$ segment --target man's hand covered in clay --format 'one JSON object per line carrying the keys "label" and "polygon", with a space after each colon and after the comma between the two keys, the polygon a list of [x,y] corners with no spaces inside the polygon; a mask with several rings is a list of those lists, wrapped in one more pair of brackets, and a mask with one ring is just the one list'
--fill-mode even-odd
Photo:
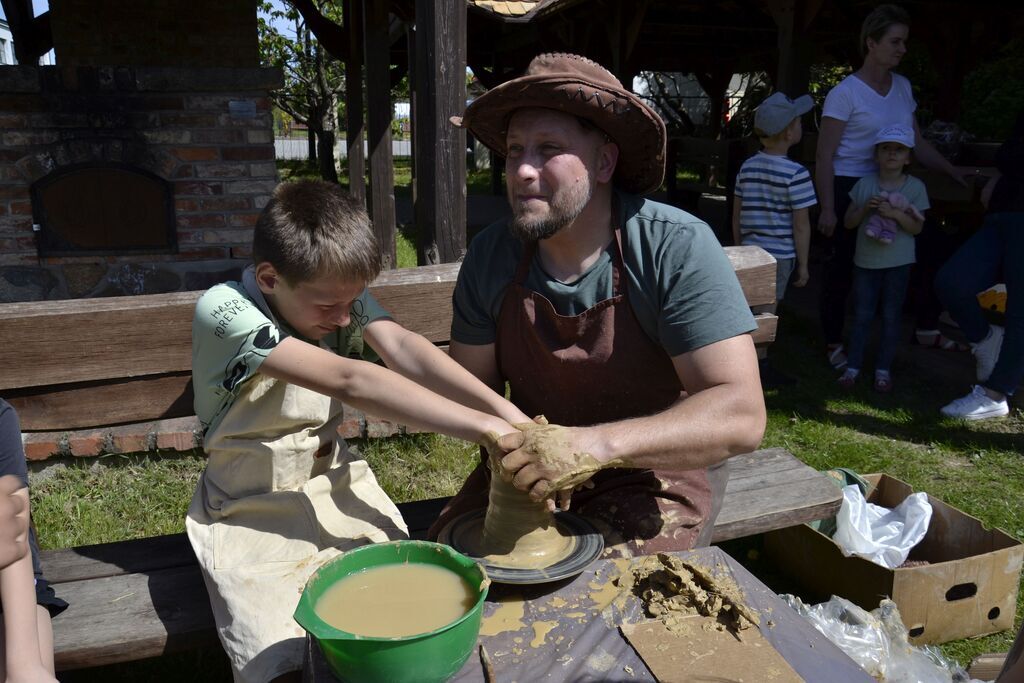
{"label": "man's hand covered in clay", "polygon": [[539,501],[559,493],[560,508],[567,509],[569,496],[574,488],[585,484],[600,469],[614,465],[610,463],[601,464],[590,452],[584,440],[585,429],[551,425],[541,417],[534,422],[513,425],[523,431],[523,445],[501,459],[502,470],[516,488],[528,492],[531,498]]}

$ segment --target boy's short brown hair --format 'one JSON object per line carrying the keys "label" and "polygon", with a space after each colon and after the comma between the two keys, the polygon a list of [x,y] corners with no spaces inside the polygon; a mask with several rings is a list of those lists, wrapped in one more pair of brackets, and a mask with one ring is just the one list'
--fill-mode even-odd
{"label": "boy's short brown hair", "polygon": [[253,257],[255,263],[269,262],[291,286],[324,276],[339,276],[368,283],[377,277],[381,269],[380,249],[364,208],[338,185],[318,180],[302,180],[278,184],[271,200],[261,213],[254,228]]}

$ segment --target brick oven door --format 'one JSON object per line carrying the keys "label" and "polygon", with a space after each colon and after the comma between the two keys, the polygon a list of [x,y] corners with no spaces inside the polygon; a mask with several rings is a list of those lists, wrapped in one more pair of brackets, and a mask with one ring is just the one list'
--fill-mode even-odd
{"label": "brick oven door", "polygon": [[32,187],[33,214],[39,224],[38,247],[41,256],[108,255],[131,253],[173,253],[177,251],[171,183],[147,171],[124,164],[109,163],[97,164],[90,163],[61,168],[38,180]]}

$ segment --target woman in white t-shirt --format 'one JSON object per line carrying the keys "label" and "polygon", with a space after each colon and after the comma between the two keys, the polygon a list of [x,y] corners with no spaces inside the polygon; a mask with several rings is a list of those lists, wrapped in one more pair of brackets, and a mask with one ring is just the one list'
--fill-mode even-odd
{"label": "woman in white t-shirt", "polygon": [[944,172],[964,184],[961,171],[948,162],[920,133],[915,114],[916,106],[909,80],[891,70],[898,66],[905,52],[910,19],[905,10],[895,5],[880,5],[866,17],[860,32],[860,48],[863,59],[862,66],[832,89],[826,97],[817,145],[815,177],[820,207],[818,229],[831,244],[832,255],[827,264],[824,276],[820,312],[829,361],[837,370],[846,367],[846,355],[842,343],[847,298],[850,291],[855,231],[836,230],[837,218],[843,216],[850,201],[849,192],[858,179],[878,170],[873,155],[873,142],[878,131],[887,125],[903,125],[913,128],[917,142],[915,157],[924,166]]}

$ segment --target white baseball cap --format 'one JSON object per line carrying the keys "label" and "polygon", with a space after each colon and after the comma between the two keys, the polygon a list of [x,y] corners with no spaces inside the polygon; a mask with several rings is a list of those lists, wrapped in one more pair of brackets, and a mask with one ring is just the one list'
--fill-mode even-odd
{"label": "white baseball cap", "polygon": [[912,150],[915,145],[915,135],[913,129],[907,126],[899,124],[893,124],[880,129],[875,138],[874,143],[876,145],[886,142],[896,142]]}
{"label": "white baseball cap", "polygon": [[794,100],[779,91],[769,96],[755,111],[754,127],[766,135],[771,136],[780,133],[797,117],[801,116],[811,110],[814,105],[813,99],[808,95],[802,95]]}

